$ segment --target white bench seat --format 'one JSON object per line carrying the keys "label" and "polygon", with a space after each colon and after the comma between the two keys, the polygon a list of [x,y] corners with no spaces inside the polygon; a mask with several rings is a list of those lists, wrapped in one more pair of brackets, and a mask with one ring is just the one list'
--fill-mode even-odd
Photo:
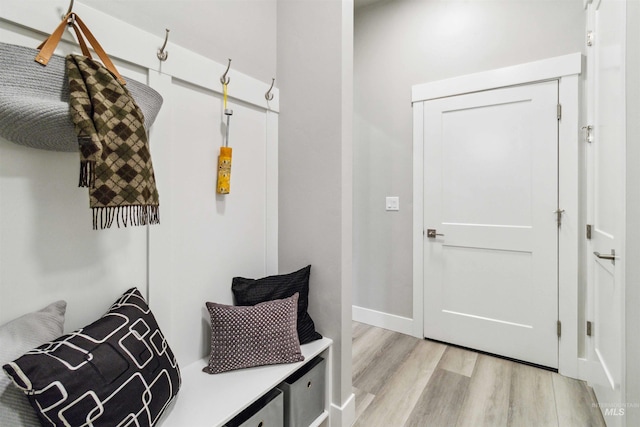
{"label": "white bench seat", "polygon": [[[202,368],[208,364],[208,356],[181,369],[182,379],[182,385],[178,394],[157,425],[161,427],[218,427],[229,421],[252,403],[318,355],[330,348],[332,340],[327,337],[301,346],[305,360],[298,363],[263,366],[226,372],[212,375],[202,372]],[[327,409],[312,425],[319,425],[328,415]],[[331,396],[327,395],[325,401],[329,404]],[[329,378],[330,362],[327,366],[327,374]],[[327,394],[331,387],[327,386]]]}

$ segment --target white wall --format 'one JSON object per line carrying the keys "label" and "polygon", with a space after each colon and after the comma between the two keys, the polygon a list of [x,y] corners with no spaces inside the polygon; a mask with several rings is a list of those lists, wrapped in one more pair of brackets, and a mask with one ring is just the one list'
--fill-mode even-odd
{"label": "white wall", "polygon": [[[230,195],[216,196],[217,156],[224,134],[220,77],[227,63],[220,64],[174,44],[168,62],[160,63],[155,55],[163,35],[153,36],[77,1],[74,8],[96,35],[124,75],[149,83],[164,96],[164,104],[149,137],[160,196],[161,225],[92,231],[87,189],[77,189],[78,153],[56,153],[22,147],[0,139],[0,323],[60,298],[68,301],[66,331],[73,330],[101,316],[123,290],[136,285],[146,296],[182,367],[208,354],[209,320],[204,305],[206,300],[232,304],[231,280],[234,275],[258,277],[277,271],[277,156],[277,91],[270,112],[264,95],[271,82],[261,82],[232,68],[229,107],[233,109],[230,145],[235,148]],[[3,1],[0,40],[35,48],[44,37],[43,33],[54,29],[68,3],[63,1]],[[255,45],[266,39],[273,48],[268,53],[275,59],[275,25],[270,31],[246,29],[244,44]],[[76,49],[74,43],[63,43],[58,53],[63,54]],[[244,5],[236,4],[236,15],[240,15]],[[165,1],[158,6],[171,8]]]}
{"label": "white wall", "polygon": [[164,37],[166,27],[170,30],[168,48],[170,58],[174,45],[178,45],[222,64],[226,64],[228,58],[232,58],[233,69],[269,83],[272,77],[276,77],[276,0],[217,0],[213,1],[193,0],[134,0],[82,0],[83,3],[160,37]]}
{"label": "white wall", "polygon": [[[356,9],[354,47],[354,256],[353,305],[407,318],[412,318],[412,153],[411,85],[418,84],[571,53],[583,50],[584,30],[584,13],[582,0],[551,1],[526,0],[520,1],[497,0],[489,1],[395,0],[376,3]],[[400,196],[400,212],[386,212],[384,206],[386,196]]]}
{"label": "white wall", "polygon": [[[120,293],[136,285],[143,293],[147,293],[146,229],[142,227],[97,232],[92,230],[92,217],[86,188],[78,188],[79,157],[77,153],[61,153],[38,150],[17,145],[0,138],[0,324],[29,311],[36,310],[57,299],[65,299],[68,303],[65,329],[69,331],[91,322],[104,313]],[[18,27],[6,21],[0,21],[0,41],[36,47],[42,40],[42,35]],[[147,79],[142,70],[116,61],[123,74],[139,80]],[[72,51],[71,44],[63,43],[60,51]],[[3,12],[10,5],[3,1]],[[52,30],[57,23],[54,18]]]}
{"label": "white wall", "polygon": [[[352,2],[335,0],[302,1],[298,0],[279,0],[278,5],[278,74],[281,92],[280,131],[280,155],[279,254],[280,270],[284,272],[295,270],[307,264],[312,264],[310,287],[310,314],[318,326],[319,332],[333,339],[333,405],[342,408],[351,397],[351,324],[350,320],[351,258],[351,124],[352,104],[351,41],[353,36],[352,23]],[[341,425],[338,420],[332,417],[332,425]],[[348,426],[349,415],[341,419]]]}
{"label": "white wall", "polygon": [[228,105],[234,112],[230,125],[230,145],[233,149],[233,157],[230,195],[216,195],[217,158],[224,128],[220,124],[224,118],[221,96],[206,88],[160,76],[156,83],[164,95],[166,104],[157,128],[153,129],[153,154],[161,189],[161,226],[149,228],[149,261],[150,303],[163,325],[163,329],[181,364],[188,364],[210,354],[210,320],[204,305],[205,300],[233,305],[231,285],[233,276],[262,277],[277,271],[277,265],[267,265],[267,218],[274,213],[267,211],[267,191],[279,184],[266,180],[267,168],[277,168],[277,164],[267,164],[267,148],[277,150],[277,140],[275,147],[268,147],[273,141],[267,140],[267,116],[263,110],[231,99]]}

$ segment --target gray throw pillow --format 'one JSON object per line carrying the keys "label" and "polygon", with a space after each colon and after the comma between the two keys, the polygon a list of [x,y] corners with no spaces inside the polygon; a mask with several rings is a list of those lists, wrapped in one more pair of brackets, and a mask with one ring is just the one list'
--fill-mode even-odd
{"label": "gray throw pillow", "polygon": [[[5,324],[0,327],[0,366],[17,358],[26,352],[60,336],[63,334],[64,317],[66,310],[66,301],[58,301],[49,305],[42,310],[24,315]],[[0,426],[25,427],[32,427],[41,425],[25,394],[11,383],[10,379],[4,375],[0,375]]]}
{"label": "gray throw pillow", "polygon": [[211,339],[211,353],[208,365],[202,371],[212,374],[238,369],[266,365],[297,362],[304,360],[300,347],[297,331],[297,308],[299,295],[296,293],[288,298],[264,302],[251,306],[233,306],[207,302],[206,305],[211,317],[212,334]]}

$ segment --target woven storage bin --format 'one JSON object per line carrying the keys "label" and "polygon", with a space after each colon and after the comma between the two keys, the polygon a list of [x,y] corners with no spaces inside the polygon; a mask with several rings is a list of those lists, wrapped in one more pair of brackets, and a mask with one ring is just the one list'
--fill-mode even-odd
{"label": "woven storage bin", "polygon": [[274,389],[269,392],[256,401],[225,425],[225,427],[281,427],[284,425],[283,394],[280,390]]}
{"label": "woven storage bin", "polygon": [[322,357],[317,357],[288,378],[277,387],[284,392],[284,423],[285,427],[307,427],[317,419],[323,412],[325,408],[325,376],[326,362]]}
{"label": "woven storage bin", "polygon": [[[32,48],[0,42],[0,137],[24,146],[54,151],[79,152],[77,138],[69,111],[69,90],[64,57],[56,55],[52,56],[47,66],[43,66],[33,61],[38,51]],[[126,77],[127,83],[126,87],[144,114],[146,130],[150,128],[160,110],[163,100],[158,92],[146,85]]]}

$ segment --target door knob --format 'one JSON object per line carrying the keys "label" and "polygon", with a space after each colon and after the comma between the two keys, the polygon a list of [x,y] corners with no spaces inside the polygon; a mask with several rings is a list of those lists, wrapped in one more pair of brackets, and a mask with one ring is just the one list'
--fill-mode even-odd
{"label": "door knob", "polygon": [[436,238],[436,236],[444,236],[444,234],[438,233],[437,234],[436,229],[427,229],[427,237],[430,238]]}
{"label": "door knob", "polygon": [[613,248],[611,251],[611,254],[602,254],[596,251],[594,251],[594,255],[599,258],[602,259],[611,260],[613,264],[615,264],[616,254],[615,256],[615,251]]}

